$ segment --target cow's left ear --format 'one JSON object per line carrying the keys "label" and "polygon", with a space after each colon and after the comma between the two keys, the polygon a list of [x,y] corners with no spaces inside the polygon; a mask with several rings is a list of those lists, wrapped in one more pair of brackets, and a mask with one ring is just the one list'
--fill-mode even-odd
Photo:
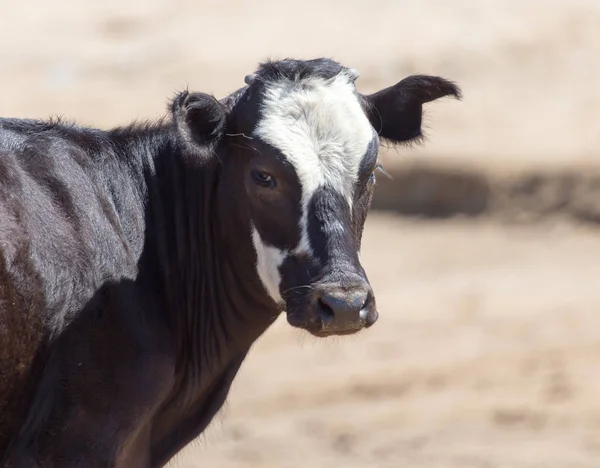
{"label": "cow's left ear", "polygon": [[457,99],[461,99],[461,92],[457,85],[440,77],[421,75],[412,75],[392,86],[370,95],[363,97],[366,103],[366,109],[370,122],[381,137],[392,142],[405,142],[419,138],[423,134],[421,129],[423,110],[423,104],[446,96],[453,96]]}
{"label": "cow's left ear", "polygon": [[221,103],[211,95],[203,93],[190,93],[186,91],[176,96],[172,103],[171,108],[174,122],[180,134],[187,143],[192,146],[204,146],[209,145],[218,141],[224,133],[227,117],[225,109]]}

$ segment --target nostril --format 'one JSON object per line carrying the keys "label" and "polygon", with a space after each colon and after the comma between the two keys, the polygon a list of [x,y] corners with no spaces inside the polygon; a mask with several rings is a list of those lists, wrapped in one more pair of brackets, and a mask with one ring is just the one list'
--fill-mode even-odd
{"label": "nostril", "polygon": [[319,298],[318,302],[319,306],[319,314],[321,318],[327,321],[333,320],[335,316],[335,313],[332,307],[328,304],[324,298]]}
{"label": "nostril", "polygon": [[353,322],[357,320],[364,320],[362,310],[368,306],[369,298],[369,293],[361,291],[336,291],[324,294],[318,299],[320,313],[324,319],[346,322]]}

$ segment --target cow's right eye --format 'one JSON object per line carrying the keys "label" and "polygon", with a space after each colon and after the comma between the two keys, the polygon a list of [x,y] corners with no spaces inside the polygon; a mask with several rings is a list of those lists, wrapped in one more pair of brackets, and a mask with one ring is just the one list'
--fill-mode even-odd
{"label": "cow's right eye", "polygon": [[261,186],[268,188],[273,188],[275,185],[275,180],[269,173],[262,171],[256,170],[251,173],[254,182]]}

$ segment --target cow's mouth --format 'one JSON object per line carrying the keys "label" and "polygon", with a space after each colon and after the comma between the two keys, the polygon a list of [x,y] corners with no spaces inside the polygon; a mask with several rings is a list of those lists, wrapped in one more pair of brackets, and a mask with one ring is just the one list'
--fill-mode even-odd
{"label": "cow's mouth", "polygon": [[314,336],[320,338],[324,338],[332,336],[342,336],[353,335],[357,333],[363,329],[359,328],[355,330],[339,331],[308,331]]}
{"label": "cow's mouth", "polygon": [[351,321],[336,320],[326,315],[326,316],[314,310],[287,312],[287,321],[291,326],[305,330],[316,337],[323,338],[331,336],[342,336],[355,334],[364,329],[370,327],[377,321],[378,315],[377,310],[372,310],[366,311],[359,316],[358,320]]}

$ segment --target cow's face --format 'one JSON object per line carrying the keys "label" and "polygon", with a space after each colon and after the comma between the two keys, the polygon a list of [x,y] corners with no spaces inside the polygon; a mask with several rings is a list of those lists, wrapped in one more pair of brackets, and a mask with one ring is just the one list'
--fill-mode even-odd
{"label": "cow's face", "polygon": [[375,184],[380,137],[397,142],[410,140],[420,135],[422,103],[457,91],[453,85],[439,78],[415,77],[404,86],[398,85],[371,96],[360,96],[355,89],[356,72],[328,60],[290,61],[265,64],[257,73],[247,77],[248,86],[235,99],[235,104],[225,111],[229,114],[224,142],[230,161],[224,163],[236,169],[223,171],[229,183],[244,189],[243,203],[236,208],[248,212],[248,225],[255,252],[257,274],[270,298],[287,314],[288,323],[319,336],[353,333],[374,323],[378,316],[373,292],[359,258],[360,243]]}

